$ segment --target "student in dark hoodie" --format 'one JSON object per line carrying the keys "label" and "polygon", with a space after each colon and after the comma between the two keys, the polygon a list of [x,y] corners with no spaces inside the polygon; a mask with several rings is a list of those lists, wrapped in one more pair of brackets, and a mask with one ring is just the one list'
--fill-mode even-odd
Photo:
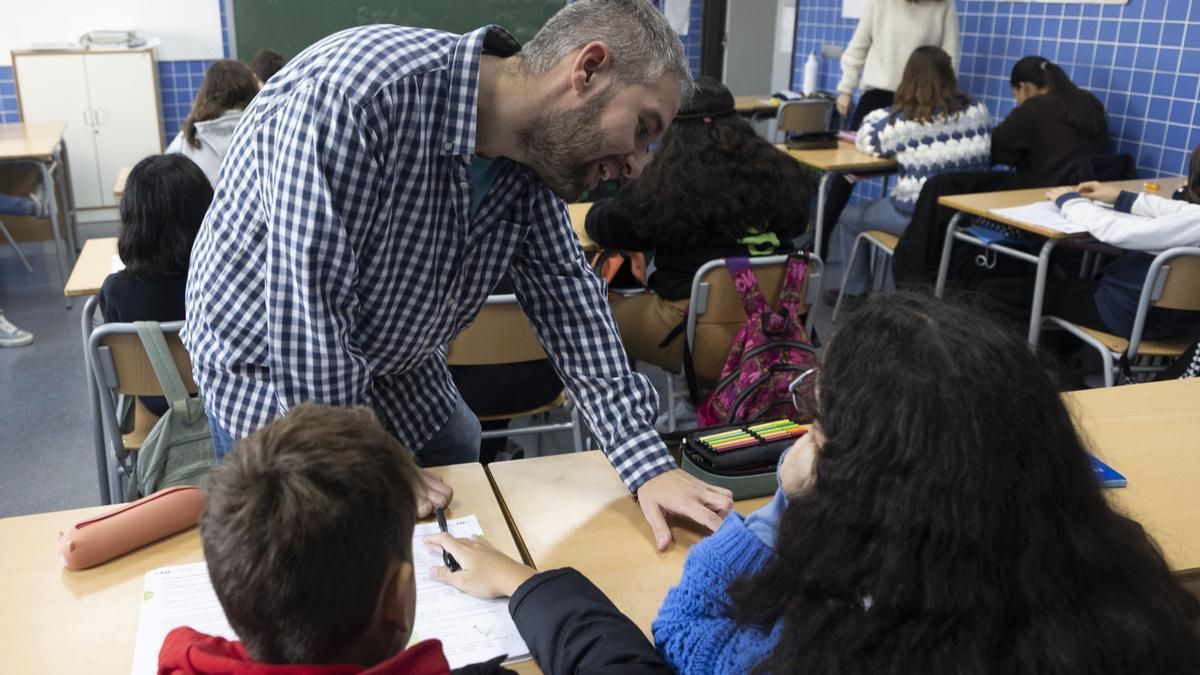
{"label": "student in dark hoodie", "polygon": [[[242,440],[210,475],[207,507],[199,527],[211,582],[231,627],[242,640],[230,641],[183,627],[169,633],[159,654],[160,675],[380,674],[441,675],[451,672],[440,640],[423,640],[407,647],[416,612],[416,575],[428,575],[478,597],[511,597],[508,607],[523,638],[545,673],[671,673],[640,630],[617,610],[598,589],[572,568],[538,572],[505,556],[480,539],[460,540],[444,534],[426,538],[426,545],[445,547],[463,567],[460,571],[413,569],[412,537],[422,482],[412,454],[387,433],[369,408],[338,408],[306,402]],[[509,673],[497,659],[455,670],[464,673]]]}
{"label": "student in dark hoodie", "polygon": [[220,167],[245,108],[258,93],[260,86],[253,71],[240,61],[226,59],[214,62],[206,72],[189,113],[183,122],[181,130],[165,152],[183,154],[194,161],[202,169],[215,189]]}

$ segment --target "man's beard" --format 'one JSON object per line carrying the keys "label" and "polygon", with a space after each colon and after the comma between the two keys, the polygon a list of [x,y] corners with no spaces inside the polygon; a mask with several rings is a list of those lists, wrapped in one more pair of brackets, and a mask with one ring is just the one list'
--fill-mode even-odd
{"label": "man's beard", "polygon": [[530,125],[517,132],[526,164],[538,174],[550,189],[566,201],[574,201],[584,192],[591,189],[591,169],[604,144],[604,135],[599,123],[600,116],[615,92],[614,86],[610,84],[582,106],[576,109],[541,113]]}

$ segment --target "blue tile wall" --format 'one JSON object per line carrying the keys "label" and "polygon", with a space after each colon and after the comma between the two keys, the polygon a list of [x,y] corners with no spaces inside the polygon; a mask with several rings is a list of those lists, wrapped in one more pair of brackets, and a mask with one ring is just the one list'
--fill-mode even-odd
{"label": "blue tile wall", "polygon": [[[1200,107],[1197,103],[1200,80],[1200,0],[1131,0],[1125,5],[1071,4],[985,0],[957,0],[962,42],[960,85],[970,95],[985,102],[998,120],[1014,107],[1008,82],[1010,68],[1022,55],[1039,54],[1059,63],[1077,83],[1093,92],[1107,107],[1115,150],[1135,156],[1141,176],[1183,175],[1190,150],[1200,144]],[[841,17],[841,0],[809,0],[799,3],[793,83],[800,83],[805,55],[822,44],[846,44],[856,23]],[[836,59],[822,62],[821,85],[832,92],[841,74]]]}
{"label": "blue tile wall", "polygon": [[680,37],[693,75],[698,76],[700,72],[700,53],[701,35],[703,0],[691,0],[690,7],[690,18],[688,34]]}
{"label": "blue tile wall", "polygon": [[0,66],[0,123],[14,123],[20,121],[20,113],[16,97],[15,84],[13,69],[9,66]]}

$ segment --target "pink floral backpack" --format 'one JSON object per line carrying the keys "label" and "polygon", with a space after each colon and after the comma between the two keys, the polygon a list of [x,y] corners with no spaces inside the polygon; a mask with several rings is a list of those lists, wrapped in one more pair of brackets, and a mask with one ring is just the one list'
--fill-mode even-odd
{"label": "pink floral backpack", "polygon": [[763,418],[791,417],[794,413],[788,386],[800,373],[817,365],[815,352],[800,316],[803,301],[802,294],[807,266],[805,258],[792,256],[788,260],[777,309],[771,307],[761,292],[757,279],[747,258],[727,258],[726,263],[742,302],[747,321],[735,337],[731,351],[722,369],[717,386],[696,412],[698,425],[705,426],[742,422]]}

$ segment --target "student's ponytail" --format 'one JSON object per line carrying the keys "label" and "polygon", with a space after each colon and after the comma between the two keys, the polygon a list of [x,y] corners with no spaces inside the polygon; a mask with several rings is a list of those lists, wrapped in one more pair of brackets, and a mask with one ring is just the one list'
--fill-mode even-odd
{"label": "student's ponytail", "polygon": [[1091,138],[1107,137],[1108,133],[1107,119],[1103,105],[1095,96],[1075,85],[1063,69],[1049,60],[1039,56],[1028,56],[1019,60],[1013,67],[1010,77],[1010,85],[1015,88],[1025,81],[1040,89],[1045,88],[1052,94],[1058,97],[1061,102],[1067,122],[1085,136]]}

